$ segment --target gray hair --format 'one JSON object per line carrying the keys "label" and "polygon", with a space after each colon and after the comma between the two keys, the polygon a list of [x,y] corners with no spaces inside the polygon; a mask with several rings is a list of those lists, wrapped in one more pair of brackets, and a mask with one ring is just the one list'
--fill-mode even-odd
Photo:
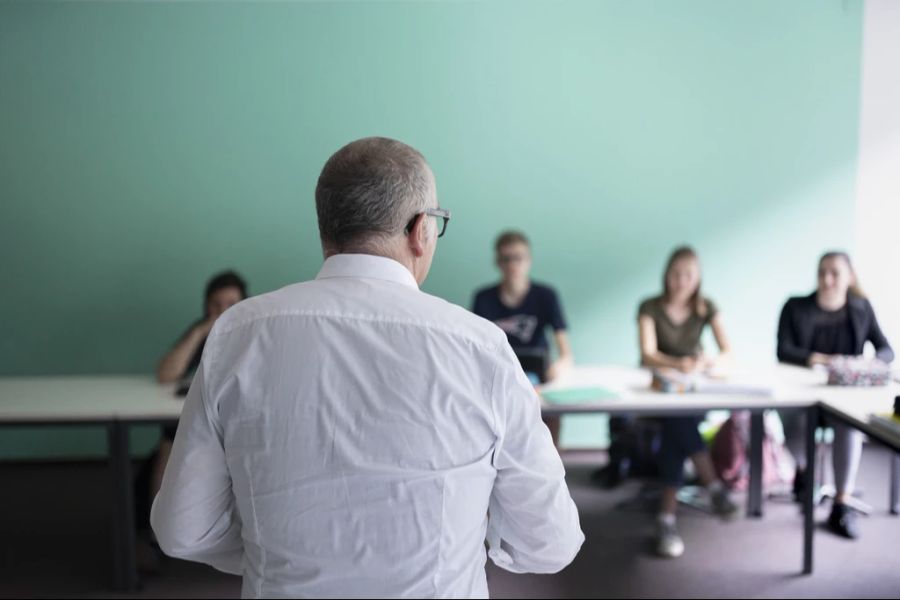
{"label": "gray hair", "polygon": [[315,195],[320,237],[325,254],[372,250],[382,244],[389,238],[402,232],[412,218],[427,207],[429,200],[435,196],[433,175],[423,155],[413,148],[397,140],[379,137],[368,137],[349,143],[333,154],[325,164],[318,180]]}

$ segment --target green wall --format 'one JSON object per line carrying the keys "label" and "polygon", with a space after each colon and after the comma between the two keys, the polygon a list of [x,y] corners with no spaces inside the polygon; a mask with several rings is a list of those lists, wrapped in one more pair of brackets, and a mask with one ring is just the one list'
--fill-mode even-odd
{"label": "green wall", "polygon": [[[468,306],[473,288],[494,279],[490,244],[500,228],[519,226],[534,238],[534,278],[555,284],[563,297],[578,361],[636,363],[635,310],[640,297],[657,291],[664,257],[676,243],[692,242],[704,259],[706,291],[720,304],[739,356],[750,362],[772,361],[776,314],[784,297],[813,286],[816,255],[826,247],[851,247],[863,4],[845,0],[704,2],[159,2],[0,2],[0,374],[151,372],[159,356],[200,311],[202,284],[213,271],[232,266],[246,275],[255,294],[314,276],[321,261],[312,195],[318,172],[328,155],[349,140],[373,134],[397,137],[424,151],[436,173],[441,202],[455,214],[424,289]],[[0,431],[0,458],[102,453],[105,438],[98,432],[45,430]],[[602,418],[566,422],[564,435],[569,445],[596,444],[602,437]],[[150,447],[154,433],[139,433],[138,450]]]}

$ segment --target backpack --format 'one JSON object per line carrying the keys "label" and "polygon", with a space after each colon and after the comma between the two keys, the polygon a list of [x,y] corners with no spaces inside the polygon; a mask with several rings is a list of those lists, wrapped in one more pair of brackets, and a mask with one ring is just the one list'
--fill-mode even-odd
{"label": "backpack", "polygon": [[[718,476],[730,489],[741,491],[746,490],[749,486],[750,461],[748,460],[750,436],[750,411],[740,411],[732,414],[723,424],[715,435],[710,449],[713,465]],[[783,467],[785,459],[782,447],[775,442],[767,423],[764,421],[762,484],[763,488],[784,483]]]}

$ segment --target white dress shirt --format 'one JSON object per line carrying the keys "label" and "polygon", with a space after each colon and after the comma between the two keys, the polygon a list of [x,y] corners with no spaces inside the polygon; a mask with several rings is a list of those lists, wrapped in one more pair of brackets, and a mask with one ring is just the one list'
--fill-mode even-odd
{"label": "white dress shirt", "polygon": [[572,561],[584,540],[576,509],[566,486],[562,463],[541,420],[539,400],[499,328],[457,306],[420,291],[410,272],[397,261],[369,255],[337,255],[327,259],[316,279],[247,300],[228,310],[214,325],[187,399],[162,487],[154,502],[151,520],[161,548],[169,555],[207,563],[221,570],[243,575],[243,597],[487,597],[485,539],[493,562],[513,572],[557,572]]}

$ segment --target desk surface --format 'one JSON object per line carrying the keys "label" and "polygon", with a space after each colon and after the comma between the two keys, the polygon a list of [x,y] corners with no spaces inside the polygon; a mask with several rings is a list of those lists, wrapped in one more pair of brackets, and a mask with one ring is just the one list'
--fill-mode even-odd
{"label": "desk surface", "polygon": [[96,376],[0,377],[0,423],[99,423],[113,421],[160,421],[177,419],[181,414],[183,399],[174,397],[174,385],[159,385],[150,375]]}
{"label": "desk surface", "polygon": [[[563,379],[543,387],[546,391],[598,387],[614,392],[617,397],[597,402],[587,401],[569,405],[558,404],[545,406],[544,413],[550,415],[607,412],[630,412],[659,413],[721,409],[771,408],[808,406],[820,401],[858,425],[869,426],[870,413],[889,413],[892,409],[893,399],[900,391],[898,384],[880,388],[846,388],[825,386],[825,374],[797,367],[774,365],[769,368],[734,374],[732,382],[770,386],[773,393],[769,396],[741,393],[707,393],[665,394],[649,389],[651,373],[644,369],[615,366],[578,366]],[[181,414],[183,400],[174,396],[174,385],[158,385],[152,377],[144,375],[0,377],[0,422],[13,423],[140,421],[176,420]]]}
{"label": "desk surface", "polygon": [[900,430],[871,422],[871,414],[887,415],[893,413],[893,403],[895,396],[900,395],[900,389],[896,385],[882,388],[870,388],[866,390],[867,394],[859,394],[854,397],[838,393],[845,389],[827,390],[821,398],[821,405],[824,411],[846,421],[857,429],[900,451]]}
{"label": "desk surface", "polygon": [[827,375],[823,372],[800,367],[776,364],[765,368],[734,372],[728,381],[740,385],[746,384],[769,387],[772,393],[768,396],[741,392],[715,393],[698,392],[690,393],[661,393],[650,389],[651,373],[648,369],[607,366],[576,366],[563,378],[540,389],[547,392],[596,387],[611,391],[617,396],[597,402],[586,401],[573,404],[546,404],[542,411],[546,415],[610,412],[665,413],[669,412],[804,407],[824,400],[841,407],[852,407],[854,414],[867,422],[870,412],[889,412],[892,407],[893,397],[900,392],[900,387],[895,383],[886,387],[836,387],[827,385]]}

